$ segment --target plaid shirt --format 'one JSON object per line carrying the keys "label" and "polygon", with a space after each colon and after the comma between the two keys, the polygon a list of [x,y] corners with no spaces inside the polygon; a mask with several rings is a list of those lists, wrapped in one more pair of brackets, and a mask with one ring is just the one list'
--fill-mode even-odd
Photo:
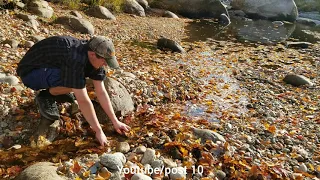
{"label": "plaid shirt", "polygon": [[57,68],[61,69],[61,78],[62,78],[64,87],[80,89],[84,88],[86,83],[85,78],[88,77],[94,80],[101,80],[101,81],[105,79],[105,72],[103,68],[95,69],[89,61],[87,53],[88,51],[88,46],[87,41],[78,39],[68,36],[54,36],[43,40],[37,43],[32,47],[29,50],[22,59],[18,65],[17,73],[20,77],[24,76],[30,72],[34,69],[43,68]]}

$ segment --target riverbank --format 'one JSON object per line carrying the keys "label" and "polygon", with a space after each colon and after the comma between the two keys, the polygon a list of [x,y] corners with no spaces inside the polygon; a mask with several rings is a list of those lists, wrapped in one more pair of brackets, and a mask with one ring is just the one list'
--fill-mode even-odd
{"label": "riverbank", "polygon": [[[11,178],[17,175],[19,171],[35,162],[46,161],[57,163],[86,154],[109,152],[117,151],[116,144],[123,141],[129,143],[129,151],[126,155],[132,154],[135,148],[141,145],[157,150],[158,154],[175,162],[181,167],[204,167],[204,173],[198,178],[224,177],[228,179],[241,178],[293,179],[319,177],[320,169],[319,135],[320,112],[319,75],[320,45],[316,43],[305,49],[297,49],[289,48],[282,44],[264,45],[253,43],[243,44],[233,41],[182,42],[189,35],[185,28],[192,19],[172,19],[152,16],[140,17],[119,13],[115,22],[88,17],[83,14],[95,26],[96,34],[106,35],[112,38],[115,44],[119,61],[123,71],[133,73],[138,79],[146,82],[146,88],[152,86],[158,87],[145,98],[142,89],[134,89],[130,91],[140,104],[133,116],[126,117],[125,121],[132,127],[132,131],[125,137],[120,137],[108,131],[108,139],[112,142],[110,147],[97,149],[90,131],[82,131],[78,128],[73,132],[64,131],[55,143],[44,149],[35,149],[31,147],[30,136],[37,127],[39,116],[33,102],[34,93],[27,89],[15,90],[6,84],[2,84],[1,104],[8,107],[7,115],[1,119],[2,146],[0,151],[1,171],[2,177]],[[40,35],[45,37],[55,35],[70,35],[82,38],[89,38],[89,36],[73,32],[55,24],[41,21],[40,32],[36,32],[30,28],[25,26],[23,21],[15,17],[14,11],[2,11],[1,22],[9,22],[0,24],[1,40],[16,38],[22,42],[29,40],[29,35]],[[0,51],[2,71],[9,75],[16,75],[14,70],[15,66],[27,49],[22,47],[15,49],[3,45]],[[156,40],[161,36],[180,41],[182,46],[188,51],[185,55],[156,50]],[[303,75],[311,79],[316,87],[294,87],[281,81],[289,72]],[[220,134],[222,138],[215,138],[211,135],[201,136],[194,131],[194,127],[201,129],[208,129]],[[58,16],[69,12],[59,6],[51,4]],[[140,167],[141,155],[132,155],[132,162]],[[116,77],[116,72],[108,71],[109,76]],[[9,148],[18,143],[21,147]],[[201,142],[204,138],[209,141]],[[188,178],[193,175],[189,173]]]}

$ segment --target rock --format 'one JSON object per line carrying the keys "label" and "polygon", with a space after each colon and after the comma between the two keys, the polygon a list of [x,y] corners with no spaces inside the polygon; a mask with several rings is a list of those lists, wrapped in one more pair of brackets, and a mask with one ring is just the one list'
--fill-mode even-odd
{"label": "rock", "polygon": [[43,0],[36,0],[34,1],[30,1],[28,4],[28,10],[33,13],[35,13],[35,14],[45,18],[50,18],[52,17],[54,12],[52,8],[52,7],[49,6],[48,2],[47,2]]}
{"label": "rock", "polygon": [[95,6],[91,8],[86,12],[90,15],[94,17],[96,17],[102,19],[116,20],[116,17],[106,8],[102,6]]}
{"label": "rock", "polygon": [[228,12],[230,16],[244,17],[247,15],[241,10],[229,10]]}
{"label": "rock", "polygon": [[3,40],[2,44],[6,44],[10,45],[10,47],[14,49],[18,47],[19,43],[20,42],[14,39],[8,39],[4,41]]}
{"label": "rock", "polygon": [[226,177],[226,173],[220,170],[218,170],[215,172],[215,176],[219,179],[217,180],[222,180]]}
{"label": "rock", "polygon": [[231,22],[229,18],[226,14],[225,15],[224,13],[220,15],[219,19],[219,23],[223,25],[229,25]]}
{"label": "rock", "polygon": [[6,77],[6,74],[1,72],[0,73],[0,79]]}
{"label": "rock", "polygon": [[219,18],[220,15],[224,13],[228,15],[227,9],[225,7],[219,0],[181,0],[177,1],[167,0],[156,0],[158,1],[153,1],[151,5],[149,6],[156,8],[165,9],[189,18],[197,18],[206,17]]}
{"label": "rock", "polygon": [[186,173],[187,175],[186,170],[184,167],[179,167],[171,169],[170,175],[169,175],[171,180],[186,179]]}
{"label": "rock", "polygon": [[138,4],[139,2],[140,6],[142,6],[144,10],[146,10],[150,8],[149,5],[148,1],[146,0],[136,0]]}
{"label": "rock", "polygon": [[16,15],[18,16],[17,17],[25,21],[34,20],[38,17],[37,16],[31,15],[20,13]]}
{"label": "rock", "polygon": [[161,160],[155,160],[150,164],[153,169],[157,168],[160,169],[164,166],[164,162]]}
{"label": "rock", "polygon": [[115,152],[117,153],[112,154],[121,160],[122,164],[125,164],[126,162],[126,158],[124,154],[120,152]]}
{"label": "rock", "polygon": [[17,85],[18,85],[20,81],[19,80],[16,76],[10,75],[12,76],[8,76],[1,78],[0,77],[0,82],[5,83],[7,83],[12,86]]}
{"label": "rock", "polygon": [[168,168],[173,168],[177,167],[177,163],[172,161],[173,160],[169,159],[165,158],[166,159],[163,159],[164,166]]}
{"label": "rock", "polygon": [[185,51],[176,41],[162,37],[159,40],[158,38],[157,44],[157,48],[161,49],[162,50],[169,49],[174,52],[184,53]]}
{"label": "rock", "polygon": [[156,157],[155,152],[155,150],[148,148],[147,149],[144,154],[142,158],[141,162],[143,165],[146,164],[150,164],[154,161]]}
{"label": "rock", "polygon": [[290,84],[294,86],[299,86],[304,85],[313,86],[313,84],[310,79],[309,79],[306,77],[302,75],[301,75],[290,74],[286,75],[284,79],[282,80],[288,84]]}
{"label": "rock", "polygon": [[35,133],[35,137],[37,137],[31,143],[31,147],[35,148],[39,148],[44,147],[51,144],[59,134],[60,125],[59,120],[56,120],[53,122],[44,118],[41,118],[40,121],[39,125]]}
{"label": "rock", "polygon": [[73,10],[69,13],[72,15],[76,17],[81,19],[82,18],[83,18],[81,14],[82,13],[77,12],[79,11]]}
{"label": "rock", "polygon": [[37,32],[39,32],[38,28],[40,24],[39,24],[37,20],[33,19],[32,19],[28,21],[27,20],[26,25],[32,28]]}
{"label": "rock", "polygon": [[315,27],[314,26],[320,25],[320,21],[319,20],[315,20],[307,18],[299,17],[298,19],[297,17],[297,22],[301,24],[305,24],[304,25]]}
{"label": "rock", "polygon": [[145,153],[146,149],[146,147],[144,146],[140,146],[136,148],[135,152],[139,154]]}
{"label": "rock", "polygon": [[152,180],[152,178],[146,175],[139,173],[134,174],[131,178],[131,180]]}
{"label": "rock", "polygon": [[89,34],[93,35],[94,33],[94,27],[89,21],[85,19],[81,19],[77,17],[73,16],[69,15],[71,16],[65,16],[57,18],[55,22],[59,24],[62,24],[68,28],[81,33]]}
{"label": "rock", "polygon": [[163,15],[161,16],[165,17],[179,19],[179,17],[177,15],[170,11],[164,11]]}
{"label": "rock", "polygon": [[307,48],[312,45],[312,43],[306,42],[286,42],[286,46],[289,48]]}
{"label": "rock", "polygon": [[293,24],[287,24],[286,26],[282,26],[275,28],[271,21],[263,20],[257,20],[255,21],[244,21],[236,22],[242,24],[237,33],[237,36],[242,39],[255,42],[260,42],[266,44],[276,44],[276,43],[285,41],[294,31],[297,25]]}
{"label": "rock", "polygon": [[126,153],[130,151],[130,145],[126,142],[121,142],[119,143],[118,143],[116,147],[116,151],[123,153]]}
{"label": "rock", "polygon": [[120,172],[116,171],[118,172],[113,172],[111,175],[110,179],[108,180],[121,180],[122,178]]}
{"label": "rock", "polygon": [[308,170],[307,165],[306,167],[305,163],[301,163],[298,170],[302,171],[303,172],[307,172]]}
{"label": "rock", "polygon": [[[134,109],[134,104],[130,95],[126,89],[122,84],[115,80],[111,78],[105,78],[107,79],[103,82],[109,95],[113,108],[114,111],[117,116],[123,116],[133,111]],[[99,120],[106,121],[109,119],[104,111],[98,103],[94,103],[97,116]],[[91,83],[92,85],[92,81],[88,81],[89,85]]]}
{"label": "rock", "polygon": [[106,167],[112,171],[119,171],[122,167],[123,169],[124,162],[123,164],[123,159],[118,155],[120,154],[104,154],[100,156],[100,163],[105,167]]}
{"label": "rock", "polygon": [[20,173],[16,179],[17,180],[62,180],[65,178],[63,178],[57,174],[57,168],[53,163],[47,162],[40,162],[30,166]]}
{"label": "rock", "polygon": [[36,43],[44,39],[45,39],[45,37],[39,36],[30,36],[31,41],[32,40]]}
{"label": "rock", "polygon": [[133,14],[144,17],[145,16],[145,12],[143,7],[135,0],[125,0],[123,7],[124,12],[131,14]]}
{"label": "rock", "polygon": [[278,27],[281,26],[283,26],[285,24],[281,21],[274,21],[271,23]]}
{"label": "rock", "polygon": [[201,138],[201,140],[203,143],[207,140],[212,140],[214,142],[218,141],[225,142],[227,141],[224,138],[224,137],[217,133],[208,129],[203,129],[193,128],[193,131],[195,135],[199,138]]}
{"label": "rock", "polygon": [[26,41],[24,47],[28,48],[32,47],[35,43],[32,41]]}
{"label": "rock", "polygon": [[231,6],[235,9],[239,9],[243,11],[248,15],[256,18],[257,16],[260,17],[277,20],[285,20],[290,21],[292,22],[296,20],[298,16],[298,10],[294,0],[285,0],[281,1],[275,0],[234,0],[231,2]]}

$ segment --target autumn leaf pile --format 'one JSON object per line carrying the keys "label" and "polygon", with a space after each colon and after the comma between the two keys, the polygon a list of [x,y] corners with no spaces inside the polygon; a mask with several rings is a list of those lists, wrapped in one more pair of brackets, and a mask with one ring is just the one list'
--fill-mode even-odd
{"label": "autumn leaf pile", "polygon": [[[320,171],[320,127],[320,95],[319,91],[320,45],[316,44],[307,49],[291,49],[282,44],[270,45],[263,45],[256,43],[243,44],[231,41],[183,42],[188,35],[183,29],[191,20],[186,19],[174,20],[157,17],[142,18],[119,14],[116,21],[111,22],[88,17],[97,29],[97,33],[109,36],[114,40],[120,65],[124,71],[134,73],[145,85],[138,89],[127,87],[135,101],[136,109],[132,115],[124,117],[123,121],[133,128],[125,137],[119,137],[111,132],[106,132],[112,146],[98,149],[92,132],[79,114],[70,118],[67,112],[68,104],[60,105],[62,126],[58,140],[46,147],[39,149],[30,147],[30,138],[39,120],[39,115],[33,102],[34,94],[29,88],[18,91],[1,83],[0,92],[12,91],[4,97],[3,103],[11,102],[10,111],[6,118],[13,122],[10,136],[6,134],[0,150],[0,177],[7,178],[15,177],[18,173],[32,163],[45,160],[54,162],[65,161],[71,158],[90,153],[102,153],[109,148],[114,149],[114,144],[119,138],[123,138],[133,146],[144,145],[158,150],[167,156],[174,159],[190,170],[192,166],[204,166],[203,180],[213,178],[218,170],[225,172],[227,179],[303,179],[319,177]],[[16,65],[27,49],[23,48],[13,49],[1,48],[0,53],[2,71],[14,75]],[[0,17],[1,21],[9,23],[0,25],[3,34],[7,32],[6,38],[13,38],[16,32],[23,34],[22,39],[33,32],[23,29],[22,21],[16,18],[13,11]],[[180,54],[156,50],[156,41],[160,34],[179,41],[188,53]],[[311,78],[316,87],[295,87],[285,84],[282,80],[286,74],[293,72]],[[227,142],[203,141],[193,133],[192,128],[209,129],[222,135]],[[45,21],[40,24],[49,30],[51,36],[65,34],[87,39],[88,36],[76,33]],[[59,15],[68,12],[58,6],[52,5]],[[7,149],[17,142],[22,145],[21,149]],[[115,73],[109,69],[108,76],[117,78]],[[93,91],[89,91],[90,98],[94,99]],[[48,36],[43,31],[39,35]],[[301,168],[305,166],[307,171]]]}

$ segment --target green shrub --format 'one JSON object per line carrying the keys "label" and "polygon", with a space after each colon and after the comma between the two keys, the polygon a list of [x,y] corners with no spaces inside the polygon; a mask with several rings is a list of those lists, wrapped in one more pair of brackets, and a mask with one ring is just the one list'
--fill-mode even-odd
{"label": "green shrub", "polygon": [[90,0],[89,4],[90,6],[94,6],[98,5],[106,7],[111,10],[118,12],[122,11],[121,10],[121,7],[124,2],[124,0]]}
{"label": "green shrub", "polygon": [[74,9],[75,10],[80,8],[80,6],[81,0],[62,0],[62,2],[61,0],[62,4],[66,6],[70,9]]}

